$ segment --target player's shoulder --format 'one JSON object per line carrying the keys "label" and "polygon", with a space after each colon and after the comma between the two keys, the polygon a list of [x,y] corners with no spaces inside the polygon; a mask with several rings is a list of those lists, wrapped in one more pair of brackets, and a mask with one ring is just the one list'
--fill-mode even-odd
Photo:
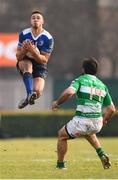
{"label": "player's shoulder", "polygon": [[97,80],[97,77],[94,75],[87,74],[83,74],[79,76],[78,80],[82,83],[89,84],[94,81],[95,82],[100,80]]}
{"label": "player's shoulder", "polygon": [[27,29],[23,29],[21,32],[21,34],[25,35],[29,33],[31,33],[31,28],[25,28]]}
{"label": "player's shoulder", "polygon": [[87,78],[86,74],[82,74],[76,79],[79,81],[87,80]]}
{"label": "player's shoulder", "polygon": [[43,35],[49,39],[53,39],[52,35],[46,30],[44,29],[42,33],[42,35]]}

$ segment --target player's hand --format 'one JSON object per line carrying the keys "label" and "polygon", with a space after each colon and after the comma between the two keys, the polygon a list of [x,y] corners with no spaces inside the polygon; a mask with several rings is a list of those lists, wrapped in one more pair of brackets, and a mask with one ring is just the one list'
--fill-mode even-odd
{"label": "player's hand", "polygon": [[53,111],[57,111],[59,107],[59,104],[58,106],[57,101],[53,101],[52,105],[52,109]]}
{"label": "player's hand", "polygon": [[23,43],[22,47],[27,50],[29,51],[33,48],[35,47],[35,46],[32,41],[28,40],[25,40]]}
{"label": "player's hand", "polygon": [[36,52],[40,53],[38,49],[33,43],[32,41],[28,40],[27,40],[23,42],[23,48],[25,49],[32,54],[36,53]]}

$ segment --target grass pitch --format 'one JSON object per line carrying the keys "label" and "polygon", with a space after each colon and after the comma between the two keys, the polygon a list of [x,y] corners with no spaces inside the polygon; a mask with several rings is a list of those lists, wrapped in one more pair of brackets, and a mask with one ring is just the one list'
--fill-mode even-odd
{"label": "grass pitch", "polygon": [[25,139],[20,139],[0,140],[0,179],[118,179],[118,138],[101,138],[100,141],[106,152],[108,152],[111,160],[112,165],[110,169],[106,170],[103,169],[101,162],[96,154],[95,150],[93,149],[87,141],[81,138],[80,139],[72,140],[68,141],[68,151],[66,155],[67,165],[67,170],[60,170],[55,168],[57,156],[56,151],[56,147],[57,139],[53,138],[47,138],[43,139],[41,138],[33,139],[27,138]]}

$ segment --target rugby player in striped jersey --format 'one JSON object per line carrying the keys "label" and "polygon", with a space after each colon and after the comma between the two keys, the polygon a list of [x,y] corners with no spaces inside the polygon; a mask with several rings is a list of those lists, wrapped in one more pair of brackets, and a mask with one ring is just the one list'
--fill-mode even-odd
{"label": "rugby player in striped jersey", "polygon": [[[67,140],[71,138],[76,138],[81,136],[86,138],[89,142],[95,149],[103,165],[104,169],[106,169],[110,168],[111,164],[108,156],[103,149],[96,135],[96,133],[100,132],[102,126],[107,124],[107,123],[110,119],[112,115],[115,111],[115,107],[113,103],[107,87],[103,82],[96,77],[96,75],[98,68],[98,63],[96,59],[94,58],[88,58],[83,61],[82,67],[83,71],[83,75],[74,80],[68,88],[64,90],[58,99],[52,103],[52,110],[56,110],[58,109],[60,104],[64,103],[66,101],[71,97],[76,94],[77,104],[75,115],[72,120],[71,120],[59,130],[58,140],[57,147],[58,157],[57,164],[57,168],[65,168],[65,163],[64,158],[67,151]],[[102,112],[102,106],[106,107],[106,111],[103,117]]]}

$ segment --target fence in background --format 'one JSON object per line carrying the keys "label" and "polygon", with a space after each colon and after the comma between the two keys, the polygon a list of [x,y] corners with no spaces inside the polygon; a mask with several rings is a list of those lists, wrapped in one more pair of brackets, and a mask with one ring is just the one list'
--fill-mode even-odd
{"label": "fence in background", "polygon": [[[71,120],[73,115],[74,115],[74,112],[64,111],[62,112],[64,113],[50,113],[52,112],[46,113],[33,113],[21,114],[17,113],[13,114],[6,113],[8,114],[3,114],[1,115],[1,119],[0,128],[2,132],[2,137],[45,137],[54,137],[58,135],[58,130],[65,124],[70,120]],[[99,136],[118,136],[118,132],[117,127],[118,127],[118,123],[117,118],[118,120],[118,114],[115,114],[109,122],[108,125],[105,126],[99,134]]]}

